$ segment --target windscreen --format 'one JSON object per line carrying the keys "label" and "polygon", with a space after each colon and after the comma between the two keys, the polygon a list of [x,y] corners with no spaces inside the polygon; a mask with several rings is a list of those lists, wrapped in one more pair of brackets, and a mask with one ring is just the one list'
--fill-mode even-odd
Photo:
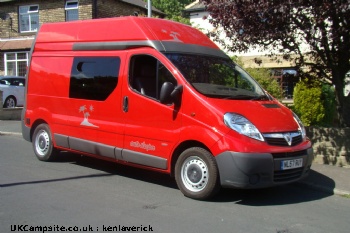
{"label": "windscreen", "polygon": [[170,53],[165,54],[179,70],[189,83],[199,92],[207,97],[218,98],[222,98],[242,100],[266,99],[268,98],[263,90],[254,79],[247,74],[242,68],[235,64],[232,60],[218,57],[189,54],[179,54]]}

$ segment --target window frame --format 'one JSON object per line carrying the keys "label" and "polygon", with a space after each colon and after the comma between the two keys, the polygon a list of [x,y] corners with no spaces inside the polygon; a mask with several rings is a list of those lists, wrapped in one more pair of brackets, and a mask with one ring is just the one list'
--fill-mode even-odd
{"label": "window frame", "polygon": [[[4,55],[4,66],[5,76],[25,76],[27,71],[26,67],[28,67],[29,61],[29,51],[18,51],[16,52],[5,52]],[[20,74],[20,70],[19,69],[21,68],[19,64],[19,62],[26,62],[26,66],[24,70],[26,72],[22,75]],[[9,69],[8,71],[9,65],[9,63],[13,63],[13,62],[15,63],[15,67],[13,70],[16,72],[13,74],[9,74]],[[18,58],[18,54],[19,54],[21,53],[25,54],[26,58]],[[15,54],[15,58],[14,59],[8,58],[8,54],[9,56],[11,54]]]}
{"label": "window frame", "polygon": [[[37,32],[40,23],[39,18],[39,6],[38,4],[35,4],[31,5],[25,5],[19,6],[18,10],[19,24],[18,22],[19,31],[20,33],[24,33]],[[25,26],[27,26],[29,30],[24,30],[23,27],[22,23],[23,19],[24,16],[28,16],[28,25]],[[33,16],[37,16],[37,28],[33,29],[32,18]],[[24,8],[27,8],[26,12],[22,12]],[[34,7],[37,9],[33,10],[32,10],[30,9]]]}
{"label": "window frame", "polygon": [[[72,21],[79,20],[79,1],[77,0],[67,0],[65,3],[65,19],[68,23],[68,21]],[[71,13],[72,13],[76,13],[77,17],[77,18],[70,19],[68,18],[72,16]],[[69,6],[70,3],[72,5],[72,3],[77,3],[74,6]]]}

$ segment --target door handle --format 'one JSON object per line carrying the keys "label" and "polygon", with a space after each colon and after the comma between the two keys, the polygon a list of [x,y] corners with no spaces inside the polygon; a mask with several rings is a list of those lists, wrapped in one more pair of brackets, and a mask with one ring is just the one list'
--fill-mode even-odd
{"label": "door handle", "polygon": [[124,96],[123,101],[123,110],[124,112],[128,112],[128,96]]}

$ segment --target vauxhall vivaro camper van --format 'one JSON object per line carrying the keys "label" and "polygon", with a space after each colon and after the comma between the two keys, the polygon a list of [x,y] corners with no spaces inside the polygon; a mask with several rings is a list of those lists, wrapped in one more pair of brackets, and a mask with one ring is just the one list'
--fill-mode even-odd
{"label": "vauxhall vivaro camper van", "polygon": [[298,181],[308,174],[313,158],[311,143],[305,134],[305,129],[296,115],[264,91],[255,80],[237,65],[206,36],[192,27],[163,19],[136,17],[115,18],[45,24],[39,30],[32,48],[26,88],[26,101],[22,116],[23,137],[32,143],[35,154],[39,160],[48,161],[60,155],[59,151],[68,151],[129,165],[145,168],[173,175],[180,189],[186,196],[197,199],[206,199],[215,194],[220,187],[243,188],[261,188]]}

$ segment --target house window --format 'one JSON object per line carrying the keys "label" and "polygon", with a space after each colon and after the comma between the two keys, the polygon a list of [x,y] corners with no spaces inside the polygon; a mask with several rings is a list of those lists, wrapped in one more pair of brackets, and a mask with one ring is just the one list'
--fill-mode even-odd
{"label": "house window", "polygon": [[79,19],[78,6],[78,1],[74,0],[67,0],[65,5],[66,17],[66,21],[72,21],[77,20]]}
{"label": "house window", "polygon": [[19,9],[19,25],[20,29],[19,29],[21,33],[26,32],[36,32],[39,26],[39,6],[37,5],[30,5],[26,6],[20,6]]}
{"label": "house window", "polygon": [[28,62],[28,52],[13,52],[9,53],[5,53],[4,55],[5,71],[5,75],[10,76],[25,76],[26,74]]}

